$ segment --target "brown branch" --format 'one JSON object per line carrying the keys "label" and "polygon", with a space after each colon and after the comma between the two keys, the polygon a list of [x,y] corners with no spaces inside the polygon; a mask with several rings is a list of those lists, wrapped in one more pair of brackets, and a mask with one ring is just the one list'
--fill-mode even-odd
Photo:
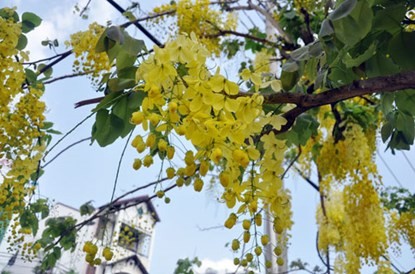
{"label": "brown branch", "polygon": [[47,65],[40,70],[38,74],[40,75],[41,74],[46,71],[50,68],[54,66],[56,64],[60,62],[66,58],[74,52],[71,50],[65,51],[67,52],[62,53],[60,57]]}
{"label": "brown branch", "polygon": [[[134,25],[148,38],[155,44],[160,47],[164,47],[164,44],[162,43],[152,34],[144,27],[138,22],[133,22],[133,26]],[[111,4],[111,5],[121,13],[123,14],[127,11],[124,9],[113,0],[107,0],[107,2]]]}
{"label": "brown branch", "polygon": [[105,98],[105,96],[100,96],[102,97],[98,97],[94,98],[81,101],[80,101],[76,103],[75,104],[75,108],[76,108],[87,105],[91,104],[95,104],[100,102],[101,100]]}
{"label": "brown branch", "polygon": [[[264,95],[264,104],[295,104],[296,107],[282,115],[287,119],[287,124],[282,127],[280,131],[273,130],[276,134],[287,131],[293,124],[296,118],[301,114],[310,109],[325,105],[332,104],[352,98],[361,96],[386,92],[394,92],[406,89],[415,89],[415,71],[409,71],[387,76],[382,76],[360,81],[354,81],[353,83],[336,88],[328,90],[318,94],[294,93],[283,92]],[[237,96],[251,96],[251,93],[241,93]]]}
{"label": "brown branch", "polygon": [[45,58],[30,62],[24,62],[21,64],[26,65],[34,65],[41,62],[50,61],[63,55],[64,54],[66,53],[64,52],[65,53],[56,54],[56,55],[49,57]]}
{"label": "brown branch", "polygon": [[264,95],[264,104],[279,104],[288,103],[295,104],[299,107],[307,109],[313,108],[346,100],[352,98],[361,96],[386,92],[395,92],[401,90],[415,88],[415,71],[409,71],[387,76],[383,76],[371,78],[366,80],[356,81],[350,84],[328,90],[318,94],[290,93],[273,93],[275,94]]}

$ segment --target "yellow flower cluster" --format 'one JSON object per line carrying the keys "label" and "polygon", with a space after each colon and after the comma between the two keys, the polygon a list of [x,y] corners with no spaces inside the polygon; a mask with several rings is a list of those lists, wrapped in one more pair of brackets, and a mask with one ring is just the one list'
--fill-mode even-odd
{"label": "yellow flower cluster", "polygon": [[294,6],[297,12],[300,13],[301,13],[301,9],[305,9],[309,14],[313,12],[314,11],[321,10],[321,8],[323,1],[304,0],[294,0]]}
{"label": "yellow flower cluster", "polygon": [[[411,10],[410,10],[406,13],[406,17],[413,22],[415,19],[415,10],[413,9]],[[411,23],[409,24],[405,27],[405,30],[409,32],[415,31],[415,24]]]}
{"label": "yellow flower cluster", "polygon": [[[209,0],[180,0],[170,5],[163,5],[154,9],[154,12],[161,13],[166,11],[175,10],[175,14],[177,19],[177,30],[177,34],[187,33],[185,34],[195,33],[197,37],[199,37],[201,43],[205,45],[208,50],[212,53],[218,55],[220,52],[219,43],[221,39],[215,35],[219,33],[219,30],[235,30],[237,26],[237,16],[233,13],[224,14],[218,10],[213,9]],[[160,20],[160,17],[155,20]]]}
{"label": "yellow flower cluster", "polygon": [[102,74],[108,72],[111,67],[107,54],[104,52],[98,53],[95,51],[96,45],[103,32],[105,31],[105,27],[102,26],[97,23],[93,23],[89,25],[88,30],[80,32],[75,33],[70,36],[70,41],[66,41],[66,45],[72,48],[76,58],[73,65],[74,72],[82,72],[89,73],[90,77],[94,84],[97,84]]}
{"label": "yellow flower cluster", "polygon": [[[194,191],[201,191],[209,169],[215,168],[219,170],[218,180],[223,191],[221,198],[230,209],[240,205],[236,213],[232,213],[224,225],[229,228],[234,226],[239,215],[248,214],[252,220],[244,223],[244,229],[249,233],[250,226],[262,226],[261,212],[262,208],[269,208],[274,222],[274,229],[279,235],[291,227],[291,213],[289,195],[282,187],[281,176],[283,172],[282,164],[285,147],[284,141],[278,140],[273,131],[258,138],[252,137],[260,134],[266,124],[278,130],[287,121],[279,115],[266,115],[262,109],[263,98],[258,92],[248,96],[238,96],[240,92],[237,84],[227,79],[217,72],[213,74],[204,66],[209,53],[193,34],[191,36],[179,35],[177,39],[167,43],[164,48],[155,47],[154,54],[139,66],[136,76],[138,83],[137,89],[143,89],[146,94],[140,110],[132,113],[131,122],[136,125],[140,125],[149,133],[146,137],[139,135],[133,139],[132,146],[140,153],[148,151],[145,156],[136,159],[133,165],[135,169],[152,166],[154,160],[153,156],[158,155],[161,160],[166,160],[170,163],[166,169],[168,178],[175,179],[178,186],[193,184]],[[176,168],[171,162],[176,157],[174,145],[171,139],[172,134],[183,136],[193,144],[197,151],[189,150],[184,153],[184,167]],[[260,151],[257,147],[261,141],[264,153],[261,158]],[[260,253],[257,245],[255,254]]]}
{"label": "yellow flower cluster", "polygon": [[317,162],[319,172],[323,179],[326,178],[330,178],[322,181],[327,183],[322,186],[324,190],[328,190],[333,181],[342,182],[348,180],[355,182],[372,177],[376,182],[379,178],[376,165],[373,159],[373,151],[365,134],[360,126],[350,122],[343,133],[344,140],[335,141],[332,135],[329,136],[322,146]]}
{"label": "yellow flower cluster", "polygon": [[[0,169],[3,175],[0,186],[0,220],[4,224],[12,220],[12,215],[22,212],[26,204],[24,199],[33,193],[33,187],[30,183],[31,175],[35,173],[44,151],[44,146],[41,141],[43,134],[39,129],[43,126],[45,105],[40,99],[43,93],[43,86],[37,85],[23,87],[26,83],[26,77],[24,68],[21,62],[27,60],[27,53],[20,51],[16,49],[21,31],[21,22],[15,22],[13,18],[5,19],[0,16],[0,134],[0,159],[2,163]],[[16,221],[12,226],[13,234],[8,240],[11,244],[17,247],[24,247],[26,253],[27,244],[22,246],[25,237],[30,231],[20,229]],[[21,56],[20,61],[16,60],[15,56]],[[10,8],[11,13],[15,12]]]}
{"label": "yellow flower cluster", "polygon": [[414,226],[415,214],[412,212],[403,212],[399,214],[396,212],[391,212],[390,216],[391,218],[390,222],[391,230],[395,232],[395,237],[391,236],[391,242],[400,243],[400,238],[398,237],[403,237],[410,245],[415,250],[415,224]]}
{"label": "yellow flower cluster", "polygon": [[[90,241],[88,241],[84,243],[83,247],[83,251],[86,253],[85,257],[85,261],[89,263],[92,266],[99,265],[103,262],[101,258],[97,257],[98,251],[98,246]],[[101,253],[103,257],[106,261],[110,261],[112,259],[114,254],[110,247],[104,247]]]}
{"label": "yellow flower cluster", "polygon": [[317,219],[319,227],[319,249],[325,251],[331,246],[335,247],[337,252],[342,252],[345,258],[344,267],[347,273],[358,273],[361,265],[360,258],[370,259],[377,262],[386,251],[387,247],[387,241],[383,211],[379,204],[379,198],[377,193],[371,182],[366,182],[362,181],[351,185],[346,186],[342,193],[337,190],[331,192],[329,197],[324,203],[325,216],[321,207],[317,211]]}
{"label": "yellow flower cluster", "polygon": [[[322,209],[318,209],[317,218],[319,226],[319,248],[325,252],[329,246],[334,246],[339,253],[344,255],[343,267],[346,273],[358,273],[361,266],[360,257],[377,262],[385,252],[388,246],[383,212],[375,185],[380,185],[380,177],[377,172],[377,167],[373,160],[373,150],[370,143],[375,140],[368,140],[367,135],[359,125],[349,122],[343,132],[344,139],[335,142],[330,128],[319,136],[320,142],[324,135],[330,134],[323,143],[316,162],[320,177],[320,191],[326,198],[324,202],[324,215]],[[326,123],[331,127],[332,123]]]}

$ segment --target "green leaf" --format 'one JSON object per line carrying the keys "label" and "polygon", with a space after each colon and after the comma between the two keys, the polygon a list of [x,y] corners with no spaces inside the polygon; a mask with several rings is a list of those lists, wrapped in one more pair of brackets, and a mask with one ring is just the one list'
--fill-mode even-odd
{"label": "green leaf", "polygon": [[87,215],[91,215],[95,210],[95,207],[92,205],[92,201],[90,201],[86,203],[82,205],[81,204],[80,211],[81,216]]}
{"label": "green leaf", "polygon": [[395,94],[393,93],[382,93],[381,96],[380,106],[383,113],[385,115],[393,110],[393,105],[395,98]]}
{"label": "green leaf", "polygon": [[37,80],[37,74],[33,71],[30,69],[26,68],[25,71],[26,75],[26,79],[29,83],[30,84],[35,83]]}
{"label": "green leaf", "polygon": [[57,130],[51,129],[46,131],[46,132],[50,134],[53,134],[60,135],[63,133]]}
{"label": "green leaf", "polygon": [[[53,72],[53,68],[51,67],[49,68],[45,71],[43,73],[47,78],[51,77],[51,76]],[[37,67],[37,72],[39,72],[45,67],[47,66],[44,64],[39,64],[38,69]]]}
{"label": "green leaf", "polygon": [[326,40],[330,38],[334,33],[334,29],[331,20],[327,19],[325,19],[322,23],[320,30],[318,35],[321,40]]}
{"label": "green leaf", "polygon": [[52,128],[54,124],[53,123],[53,122],[46,121],[42,123],[44,124],[43,125],[41,129],[46,130]]}
{"label": "green leaf", "polygon": [[369,46],[369,47],[364,53],[360,55],[355,58],[352,58],[349,54],[345,55],[345,56],[342,61],[346,66],[347,68],[356,67],[360,65],[372,57],[376,52],[376,41]]}
{"label": "green leaf", "polygon": [[357,3],[357,1],[355,0],[345,0],[327,17],[333,21],[341,19],[349,15],[355,7]]}
{"label": "green leaf", "polygon": [[132,37],[126,32],[124,30],[124,34],[125,40],[122,46],[123,49],[130,55],[134,57],[135,57],[141,52],[146,50],[145,44],[143,40],[139,40]]}
{"label": "green leaf", "polygon": [[113,46],[106,51],[110,62],[113,62],[119,54],[120,51],[122,50],[120,45],[109,39],[108,41],[112,41],[112,43],[116,43]]}
{"label": "green leaf", "polygon": [[32,234],[35,236],[38,230],[38,220],[35,214],[29,209],[25,209],[23,213],[20,216],[20,220],[19,218],[20,224],[20,226],[23,228],[31,228],[32,230]]}
{"label": "green leaf", "polygon": [[133,113],[133,111],[137,111],[141,106],[144,99],[147,95],[148,94],[141,90],[140,90],[133,92],[130,95],[129,93],[128,103],[128,107]]}
{"label": "green leaf", "polygon": [[123,44],[125,40],[125,35],[123,31],[120,27],[116,26],[112,26],[108,28],[106,32],[106,36],[110,39],[118,43],[119,44]]}
{"label": "green leaf", "polygon": [[126,11],[122,14],[129,20],[132,21],[136,20],[136,18],[132,12],[130,11]]}
{"label": "green leaf", "polygon": [[282,69],[281,78],[281,83],[284,90],[287,91],[291,90],[295,85],[300,77],[299,72],[299,67],[297,63],[295,62],[288,62],[283,65]]}
{"label": "green leaf", "polygon": [[339,64],[339,65],[333,68],[332,69],[329,75],[329,79],[333,82],[331,83],[333,87],[338,87],[347,84],[351,83],[356,80],[359,80],[359,76],[355,74],[353,70],[349,68],[346,68],[344,64]]}
{"label": "green leaf", "polygon": [[[344,45],[351,47],[361,41],[370,31],[372,26],[373,12],[369,5],[366,1],[358,1],[351,12],[347,16],[342,18],[338,20],[332,21],[336,38],[340,40]],[[342,2],[344,3],[348,1]]]}
{"label": "green leaf", "polygon": [[63,237],[62,238],[60,242],[60,244],[64,250],[67,250],[72,249],[72,251],[75,249],[76,245],[76,231],[73,229]]}
{"label": "green leaf", "polygon": [[98,111],[101,109],[108,108],[112,106],[118,100],[123,96],[126,96],[121,92],[111,92],[105,96],[100,102],[92,111]]}
{"label": "green leaf", "polygon": [[305,47],[301,47],[298,49],[293,51],[290,55],[291,59],[295,60],[296,61],[304,61],[309,59],[310,58],[309,51],[309,47],[307,46],[303,46]]}
{"label": "green leaf", "polygon": [[381,129],[381,137],[383,142],[385,143],[389,138],[392,135],[393,131],[394,128],[392,124],[388,122],[384,123]]}
{"label": "green leaf", "polygon": [[396,65],[391,58],[388,58],[386,54],[382,54],[380,52],[376,54],[365,63],[365,71],[367,76],[370,77],[384,76],[394,74],[398,72],[399,72],[399,66]]}
{"label": "green leaf", "polygon": [[26,12],[22,14],[22,32],[25,33],[32,31],[33,29],[41,24],[42,20],[40,17],[33,13],[29,12]]}
{"label": "green leaf", "polygon": [[314,82],[314,79],[316,79],[320,62],[321,61],[317,58],[310,58],[312,59],[308,60],[304,66],[304,75],[307,75],[308,79],[310,79],[311,82]]}
{"label": "green leaf", "polygon": [[92,133],[92,141],[96,140],[101,147],[104,147],[114,142],[120,135],[124,129],[124,125],[123,120],[116,116],[110,114],[108,110],[102,109],[97,112],[96,117],[96,121],[93,126]]}
{"label": "green leaf", "polygon": [[412,145],[414,140],[415,134],[415,126],[414,119],[412,115],[408,115],[402,112],[398,112],[397,114],[396,123],[396,129],[402,133],[402,137],[403,137],[406,144],[411,145]]}
{"label": "green leaf", "polygon": [[136,60],[136,56],[135,55],[131,55],[122,48],[118,51],[118,52],[116,56],[116,66],[117,70],[121,70],[125,68],[133,66]]}
{"label": "green leaf", "polygon": [[415,90],[404,90],[406,91],[401,91],[396,93],[394,99],[395,97],[395,102],[398,109],[404,113],[412,116],[415,115]]}
{"label": "green leaf", "polygon": [[42,219],[46,218],[49,214],[49,207],[46,199],[39,199],[35,202],[31,204],[30,205],[30,209],[35,213],[41,213],[41,217]]}
{"label": "green leaf", "polygon": [[415,45],[415,32],[400,32],[394,36],[391,40],[389,46],[389,51],[390,55],[394,62],[398,65],[404,70],[410,70],[415,69],[415,54],[413,54],[413,45]]}
{"label": "green leaf", "polygon": [[288,145],[294,144],[295,146],[301,145],[305,145],[309,138],[313,136],[317,135],[318,131],[319,123],[312,115],[308,114],[301,114],[296,120],[292,128],[287,132],[282,134],[279,138],[283,138],[287,140]]}
{"label": "green leaf", "polygon": [[136,75],[137,67],[133,66],[129,66],[119,70],[117,68],[117,74],[118,78],[129,79],[135,80]]}
{"label": "green leaf", "polygon": [[134,87],[135,85],[135,80],[129,79],[125,79],[113,78],[108,81],[108,86],[111,92],[117,92],[125,90],[123,89],[128,89]]}
{"label": "green leaf", "polygon": [[[121,119],[125,119],[129,112],[128,109],[128,99],[126,95],[119,100],[117,102],[113,107],[112,109],[112,113]],[[129,117],[128,118],[129,120]]]}
{"label": "green leaf", "polygon": [[392,34],[395,34],[400,31],[402,27],[401,23],[404,18],[407,11],[405,6],[400,3],[395,5],[384,8],[376,11],[373,23],[373,29],[380,31],[386,31]]}
{"label": "green leaf", "polygon": [[317,41],[309,45],[309,54],[314,57],[318,57],[322,55],[323,53],[323,49],[320,41]]}
{"label": "green leaf", "polygon": [[22,33],[19,37],[18,42],[16,46],[16,49],[21,50],[22,50],[27,46],[28,42],[27,37],[23,34]]}

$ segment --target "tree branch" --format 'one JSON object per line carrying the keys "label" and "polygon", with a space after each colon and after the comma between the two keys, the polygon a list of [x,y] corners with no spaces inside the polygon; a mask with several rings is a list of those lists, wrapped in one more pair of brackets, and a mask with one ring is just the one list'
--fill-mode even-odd
{"label": "tree branch", "polygon": [[[164,47],[163,43],[162,43],[153,35],[144,27],[138,22],[133,22],[133,26],[134,24],[139,30],[143,32],[143,34],[159,47]],[[107,0],[108,4],[109,3],[116,9],[121,13],[123,14],[127,11],[124,9],[113,0]]]}
{"label": "tree branch", "polygon": [[[287,119],[287,124],[283,126],[280,131],[274,130],[275,133],[281,133],[286,131],[291,127],[298,116],[308,110],[314,108],[329,104],[332,104],[352,98],[361,96],[386,92],[395,92],[407,89],[415,89],[415,71],[409,71],[387,76],[381,76],[359,81],[354,81],[353,83],[336,88],[328,90],[318,94],[294,93],[285,92],[268,94],[264,95],[264,104],[295,104],[296,107],[282,115]],[[250,93],[241,93],[237,96],[248,96],[253,95]]]}
{"label": "tree branch", "polygon": [[328,90],[318,94],[290,93],[275,93],[267,95],[264,95],[264,104],[277,104],[290,103],[295,104],[299,107],[308,109],[334,103],[356,97],[361,96],[386,92],[395,92],[401,90],[415,88],[415,71],[409,71],[387,76],[383,76],[371,78],[366,80],[356,81],[350,84]]}
{"label": "tree branch", "polygon": [[39,71],[39,75],[46,71],[50,68],[54,66],[56,64],[60,62],[73,53],[73,51],[71,50],[69,50],[65,52],[59,55],[61,56],[55,60],[44,67]]}
{"label": "tree branch", "polygon": [[57,54],[53,56],[45,58],[30,62],[25,62],[21,63],[24,65],[34,65],[38,63],[52,60],[61,56],[64,54],[65,54],[65,52],[63,53]]}

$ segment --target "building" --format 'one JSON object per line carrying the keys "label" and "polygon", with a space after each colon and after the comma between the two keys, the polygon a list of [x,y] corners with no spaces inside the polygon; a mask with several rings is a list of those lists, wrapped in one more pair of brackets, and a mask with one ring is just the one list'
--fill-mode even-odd
{"label": "building", "polygon": [[[160,221],[159,217],[153,205],[146,195],[137,197],[118,201],[109,206],[108,204],[96,209],[99,210],[106,209],[102,212],[111,212],[83,227],[78,233],[78,239],[76,248],[74,252],[65,251],[57,263],[55,267],[46,273],[51,274],[148,274],[149,272],[152,250],[155,234],[155,224]],[[29,262],[22,260],[18,253],[12,254],[7,252],[8,244],[6,240],[12,231],[8,230],[1,241],[0,246],[0,273],[15,274],[34,274],[39,267],[42,254],[38,254],[39,258]],[[100,249],[96,254],[101,254],[101,249],[106,246],[111,246],[114,255],[111,261],[107,262],[104,259],[101,265],[94,267],[89,265],[85,260],[85,253],[82,249],[86,241],[91,241],[97,245]],[[79,210],[61,203],[56,203],[51,210],[49,218],[70,216],[80,221],[88,217],[81,216]],[[39,232],[33,240],[36,240],[45,228],[45,219],[39,223]]]}

